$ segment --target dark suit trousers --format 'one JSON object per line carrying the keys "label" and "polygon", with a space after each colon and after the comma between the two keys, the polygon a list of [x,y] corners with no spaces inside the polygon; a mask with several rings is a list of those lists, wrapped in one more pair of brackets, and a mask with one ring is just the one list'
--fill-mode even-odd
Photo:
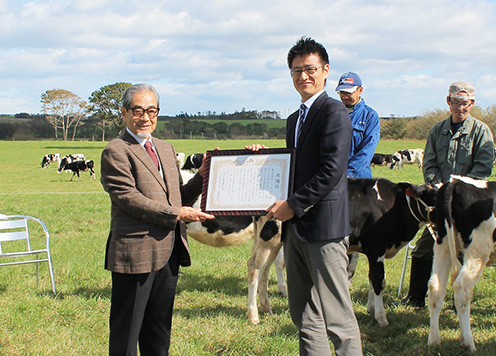
{"label": "dark suit trousers", "polygon": [[145,356],[151,356],[168,355],[170,340],[173,306],[178,277],[179,263],[179,249],[174,249],[168,263],[161,270],[143,274],[124,274],[112,272],[112,295],[110,317],[110,328],[109,355],[137,356],[137,344],[139,343],[140,355]]}

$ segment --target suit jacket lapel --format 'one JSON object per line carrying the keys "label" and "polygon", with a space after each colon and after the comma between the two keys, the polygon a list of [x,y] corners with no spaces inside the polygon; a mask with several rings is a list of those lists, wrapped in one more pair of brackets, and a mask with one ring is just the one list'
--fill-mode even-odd
{"label": "suit jacket lapel", "polygon": [[[129,145],[130,149],[135,155],[151,173],[159,183],[163,189],[167,192],[167,188],[163,179],[150,156],[140,144],[125,130],[122,137]],[[164,169],[164,167],[161,168]]]}
{"label": "suit jacket lapel", "polygon": [[175,159],[175,154],[172,149],[171,145],[163,141],[159,140],[153,140],[153,144],[155,145],[164,176],[163,183],[165,179],[166,190],[171,201],[172,202],[181,202],[180,191],[172,187],[172,182],[179,179],[179,174],[177,165],[177,161]]}
{"label": "suit jacket lapel", "polygon": [[296,111],[288,117],[287,128],[287,133],[286,137],[287,143],[287,147],[289,147],[294,148],[296,124],[298,116],[298,111]]}
{"label": "suit jacket lapel", "polygon": [[[314,102],[310,108],[308,112],[304,122],[301,128],[301,132],[299,136],[298,144],[299,148],[303,144],[305,140],[312,122],[316,117],[321,107],[325,101],[328,97],[327,93],[324,91]],[[293,145],[294,143],[294,128],[293,130]],[[295,124],[296,126],[296,121]]]}

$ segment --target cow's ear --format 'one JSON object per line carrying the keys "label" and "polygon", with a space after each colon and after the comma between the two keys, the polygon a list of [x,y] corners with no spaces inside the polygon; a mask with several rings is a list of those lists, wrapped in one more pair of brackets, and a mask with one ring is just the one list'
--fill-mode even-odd
{"label": "cow's ear", "polygon": [[416,197],[415,192],[412,190],[414,189],[408,188],[405,193],[406,193],[407,196],[414,198]]}
{"label": "cow's ear", "polygon": [[417,195],[417,186],[408,182],[399,182],[398,185],[402,191],[404,191],[406,195],[412,197],[416,197]]}

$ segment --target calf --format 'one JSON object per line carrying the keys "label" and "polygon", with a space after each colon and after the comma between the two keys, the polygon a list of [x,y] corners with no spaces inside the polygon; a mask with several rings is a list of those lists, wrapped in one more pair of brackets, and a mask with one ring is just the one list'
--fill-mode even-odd
{"label": "calf", "polygon": [[62,170],[70,170],[74,173],[73,174],[70,180],[72,181],[73,177],[77,174],[78,178],[78,182],[80,180],[80,176],[79,172],[82,171],[89,171],[90,173],[90,181],[93,177],[96,181],[96,175],[94,169],[94,161],[92,160],[86,160],[84,161],[75,161],[70,163],[64,162],[66,163],[63,162],[59,168],[59,172]]}
{"label": "calf", "polygon": [[425,185],[418,186],[407,182],[394,183],[386,179],[381,178],[369,179],[356,179],[348,178],[348,189],[351,231],[349,252],[359,252],[366,255],[369,263],[369,290],[367,308],[368,312],[374,315],[380,326],[385,326],[389,324],[385,314],[382,297],[385,284],[385,277],[384,260],[394,257],[399,251],[413,239],[420,228],[432,219],[436,193],[436,189]]}
{"label": "calf", "polygon": [[390,168],[394,161],[397,158],[390,154],[386,154],[374,153],[373,157],[371,161],[371,165],[385,165],[389,168]]}
{"label": "calf", "polygon": [[[253,239],[253,247],[251,255],[248,261],[248,310],[247,315],[251,324],[259,324],[259,315],[257,305],[257,290],[260,298],[261,311],[271,313],[271,309],[267,291],[270,266],[275,263],[278,288],[283,296],[287,297],[287,288],[284,270],[284,260],[282,254],[280,228],[278,223],[265,217],[245,216],[219,216],[215,219],[202,222],[191,222],[186,224],[189,236],[204,244],[215,247],[224,247],[238,245]],[[193,177],[192,173],[186,170],[181,170],[182,180],[186,182]],[[199,209],[201,197],[193,205]],[[197,160],[194,168],[201,166],[201,160]]]}
{"label": "calf", "polygon": [[54,154],[46,154],[43,158],[41,163],[41,167],[44,168],[48,168],[51,162],[58,162],[59,165],[61,161],[60,153],[56,153]]}
{"label": "calf", "polygon": [[420,148],[415,149],[406,149],[395,152],[394,156],[395,158],[392,165],[389,167],[392,169],[397,168],[403,168],[403,164],[413,164],[417,163],[419,168],[422,168],[423,164],[424,150]]}
{"label": "calf", "polygon": [[276,269],[278,288],[283,296],[287,297],[287,287],[284,272],[284,262],[281,248],[280,227],[278,223],[265,217],[241,216],[219,216],[215,219],[202,222],[187,223],[188,235],[201,243],[215,247],[224,247],[237,245],[253,239],[253,247],[251,255],[248,261],[248,310],[247,315],[251,324],[259,324],[259,315],[257,305],[257,291],[260,298],[260,311],[271,313],[271,309],[267,292],[270,267],[274,262]]}
{"label": "calf", "polygon": [[[485,265],[493,264],[496,260],[496,204],[496,182],[488,182],[460,176],[452,176],[449,183],[443,185],[439,190],[436,205],[437,239],[434,249],[433,271],[429,284],[430,333],[428,340],[429,345],[440,345],[439,322],[439,317],[446,291],[446,287],[450,270],[454,294],[454,300],[460,324],[462,345],[472,354],[476,349],[470,327],[470,304],[475,286],[482,274]],[[462,262],[457,258],[462,255]]]}

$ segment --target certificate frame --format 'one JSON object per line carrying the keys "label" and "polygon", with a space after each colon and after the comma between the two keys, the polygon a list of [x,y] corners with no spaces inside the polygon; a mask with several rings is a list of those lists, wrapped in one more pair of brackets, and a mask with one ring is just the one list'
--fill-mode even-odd
{"label": "certificate frame", "polygon": [[244,150],[217,150],[207,151],[204,164],[204,173],[201,204],[201,211],[217,216],[226,216],[249,215],[259,216],[267,214],[265,210],[274,202],[280,200],[286,200],[292,192],[294,171],[294,149],[276,148],[272,149],[262,149],[258,151]]}

